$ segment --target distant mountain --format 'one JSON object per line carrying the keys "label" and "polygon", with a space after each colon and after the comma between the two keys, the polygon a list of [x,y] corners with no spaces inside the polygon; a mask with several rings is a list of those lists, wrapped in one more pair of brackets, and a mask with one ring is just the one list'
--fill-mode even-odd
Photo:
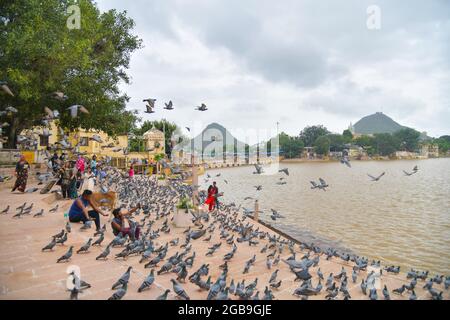
{"label": "distant mountain", "polygon": [[389,133],[393,133],[397,131],[406,127],[402,126],[386,115],[381,112],[375,112],[377,113],[362,118],[357,122],[353,125],[353,129],[354,133],[359,134]]}
{"label": "distant mountain", "polygon": [[176,149],[182,149],[186,151],[194,149],[198,152],[203,150],[208,147],[210,148],[214,146],[218,147],[220,146],[225,149],[229,152],[233,152],[235,144],[239,148],[244,148],[245,144],[234,137],[226,128],[221,125],[217,123],[210,123],[202,132],[192,139],[184,143],[179,145]]}

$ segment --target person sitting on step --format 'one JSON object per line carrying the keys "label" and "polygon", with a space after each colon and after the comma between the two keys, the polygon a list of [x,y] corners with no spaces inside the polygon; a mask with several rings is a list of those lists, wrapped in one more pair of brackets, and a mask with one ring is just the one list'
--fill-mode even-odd
{"label": "person sitting on step", "polygon": [[140,229],[136,222],[130,221],[129,216],[136,211],[142,207],[138,203],[137,207],[130,209],[132,210],[128,210],[121,208],[117,208],[112,211],[114,217],[111,223],[113,233],[116,237],[121,232],[124,236],[127,235],[129,236],[131,240],[139,239],[140,233]]}
{"label": "person sitting on step", "polygon": [[[92,191],[86,189],[81,196],[74,201],[70,208],[69,213],[69,222],[82,222],[85,224],[89,221],[94,221],[96,226],[96,231],[100,230],[100,214],[104,216],[108,216],[108,214],[103,212],[92,200]],[[89,211],[87,209],[89,205],[94,209]]]}

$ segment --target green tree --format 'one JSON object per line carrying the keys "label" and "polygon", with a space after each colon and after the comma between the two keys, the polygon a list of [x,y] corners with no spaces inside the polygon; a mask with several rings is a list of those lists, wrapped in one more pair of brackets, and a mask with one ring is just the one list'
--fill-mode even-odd
{"label": "green tree", "polygon": [[370,156],[374,155],[376,151],[376,147],[375,138],[372,136],[367,135],[363,135],[356,138],[355,137],[354,143],[359,146],[363,148],[367,153]]}
{"label": "green tree", "polygon": [[353,135],[351,131],[347,129],[345,130],[344,130],[342,135],[344,139],[345,143],[350,143],[353,139]]}
{"label": "green tree", "polygon": [[395,136],[388,133],[381,133],[379,134],[375,134],[374,136],[375,140],[374,143],[375,149],[377,154],[384,156],[388,156],[391,155],[400,148],[400,143],[399,139]]}
{"label": "green tree", "polygon": [[313,146],[314,142],[316,141],[318,137],[323,136],[324,136],[331,133],[327,130],[327,128],[322,125],[318,125],[314,126],[308,126],[303,129],[300,133],[300,138],[303,142],[305,146],[309,147]]}
{"label": "green tree", "polygon": [[[136,119],[136,113],[125,109],[125,105],[129,98],[119,90],[120,82],[130,83],[126,71],[129,67],[131,54],[141,47],[141,40],[131,33],[135,22],[124,13],[113,10],[101,13],[93,0],[17,0],[2,2],[0,9],[0,80],[7,81],[15,97],[0,94],[0,106],[14,106],[19,112],[5,119],[11,124],[8,129],[9,147],[14,147],[17,134],[25,128],[40,124],[44,114],[44,107],[59,110],[61,116],[59,122],[60,126],[66,129],[82,128],[103,130],[112,136],[130,131]],[[71,13],[67,13],[67,8],[74,4],[79,6],[81,14],[81,29],[69,29],[66,24]],[[71,118],[67,108],[76,104],[83,105],[91,112],[87,115],[83,114],[75,118]],[[68,99],[62,102],[51,97],[54,91],[60,91],[67,95]]]}
{"label": "green tree", "polygon": [[450,135],[446,135],[439,137],[440,138],[434,140],[434,144],[435,142],[437,144],[439,148],[439,152],[442,154],[446,154],[450,149]]}
{"label": "green tree", "polygon": [[399,147],[401,151],[402,150],[405,150],[411,152],[415,151],[418,149],[419,143],[420,132],[410,128],[404,128],[392,134],[400,143]]}
{"label": "green tree", "polygon": [[314,148],[316,153],[322,155],[326,155],[329,153],[330,147],[330,138],[327,136],[320,136],[315,140],[314,144]]}
{"label": "green tree", "polygon": [[335,134],[330,134],[326,136],[329,139],[330,143],[330,151],[338,152],[342,151],[345,147],[346,140],[345,139],[343,135]]}
{"label": "green tree", "polygon": [[298,137],[294,137],[290,136],[283,132],[279,134],[279,145],[281,154],[287,159],[300,157],[302,150],[303,152],[304,145],[303,141]]}

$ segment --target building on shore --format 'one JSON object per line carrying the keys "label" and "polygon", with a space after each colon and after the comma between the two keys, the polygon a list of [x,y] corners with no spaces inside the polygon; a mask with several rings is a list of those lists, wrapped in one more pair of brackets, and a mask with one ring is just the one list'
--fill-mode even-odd
{"label": "building on shore", "polygon": [[420,154],[422,156],[426,158],[435,158],[439,157],[439,146],[436,144],[429,143],[425,143],[421,145]]}
{"label": "building on shore", "polygon": [[[55,150],[66,153],[70,156],[74,154],[81,154],[87,157],[95,156],[102,158],[108,157],[113,165],[120,167],[125,167],[131,162],[136,161],[141,162],[145,160],[149,162],[154,161],[155,156],[159,154],[165,154],[165,140],[164,133],[154,127],[139,137],[145,147],[143,151],[137,152],[128,152],[129,146],[129,135],[125,134],[112,137],[103,131],[95,130],[88,130],[80,128],[70,132],[63,132],[53,120],[48,128],[38,127],[22,131],[21,136],[31,137],[35,140],[35,144],[31,149],[27,150],[22,149],[31,163],[43,163],[45,155],[43,151],[47,150],[52,153]],[[63,134],[67,136],[67,141],[71,147],[66,147],[59,145]]]}

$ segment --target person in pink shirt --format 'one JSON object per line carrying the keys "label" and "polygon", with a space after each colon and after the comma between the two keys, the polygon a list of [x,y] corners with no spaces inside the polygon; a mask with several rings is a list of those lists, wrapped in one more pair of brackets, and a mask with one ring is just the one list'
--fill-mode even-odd
{"label": "person in pink shirt", "polygon": [[132,178],[134,175],[134,168],[132,163],[129,170],[129,178]]}
{"label": "person in pink shirt", "polygon": [[84,173],[85,169],[85,163],[84,158],[80,155],[79,155],[77,160],[76,163],[76,167],[79,172]]}

